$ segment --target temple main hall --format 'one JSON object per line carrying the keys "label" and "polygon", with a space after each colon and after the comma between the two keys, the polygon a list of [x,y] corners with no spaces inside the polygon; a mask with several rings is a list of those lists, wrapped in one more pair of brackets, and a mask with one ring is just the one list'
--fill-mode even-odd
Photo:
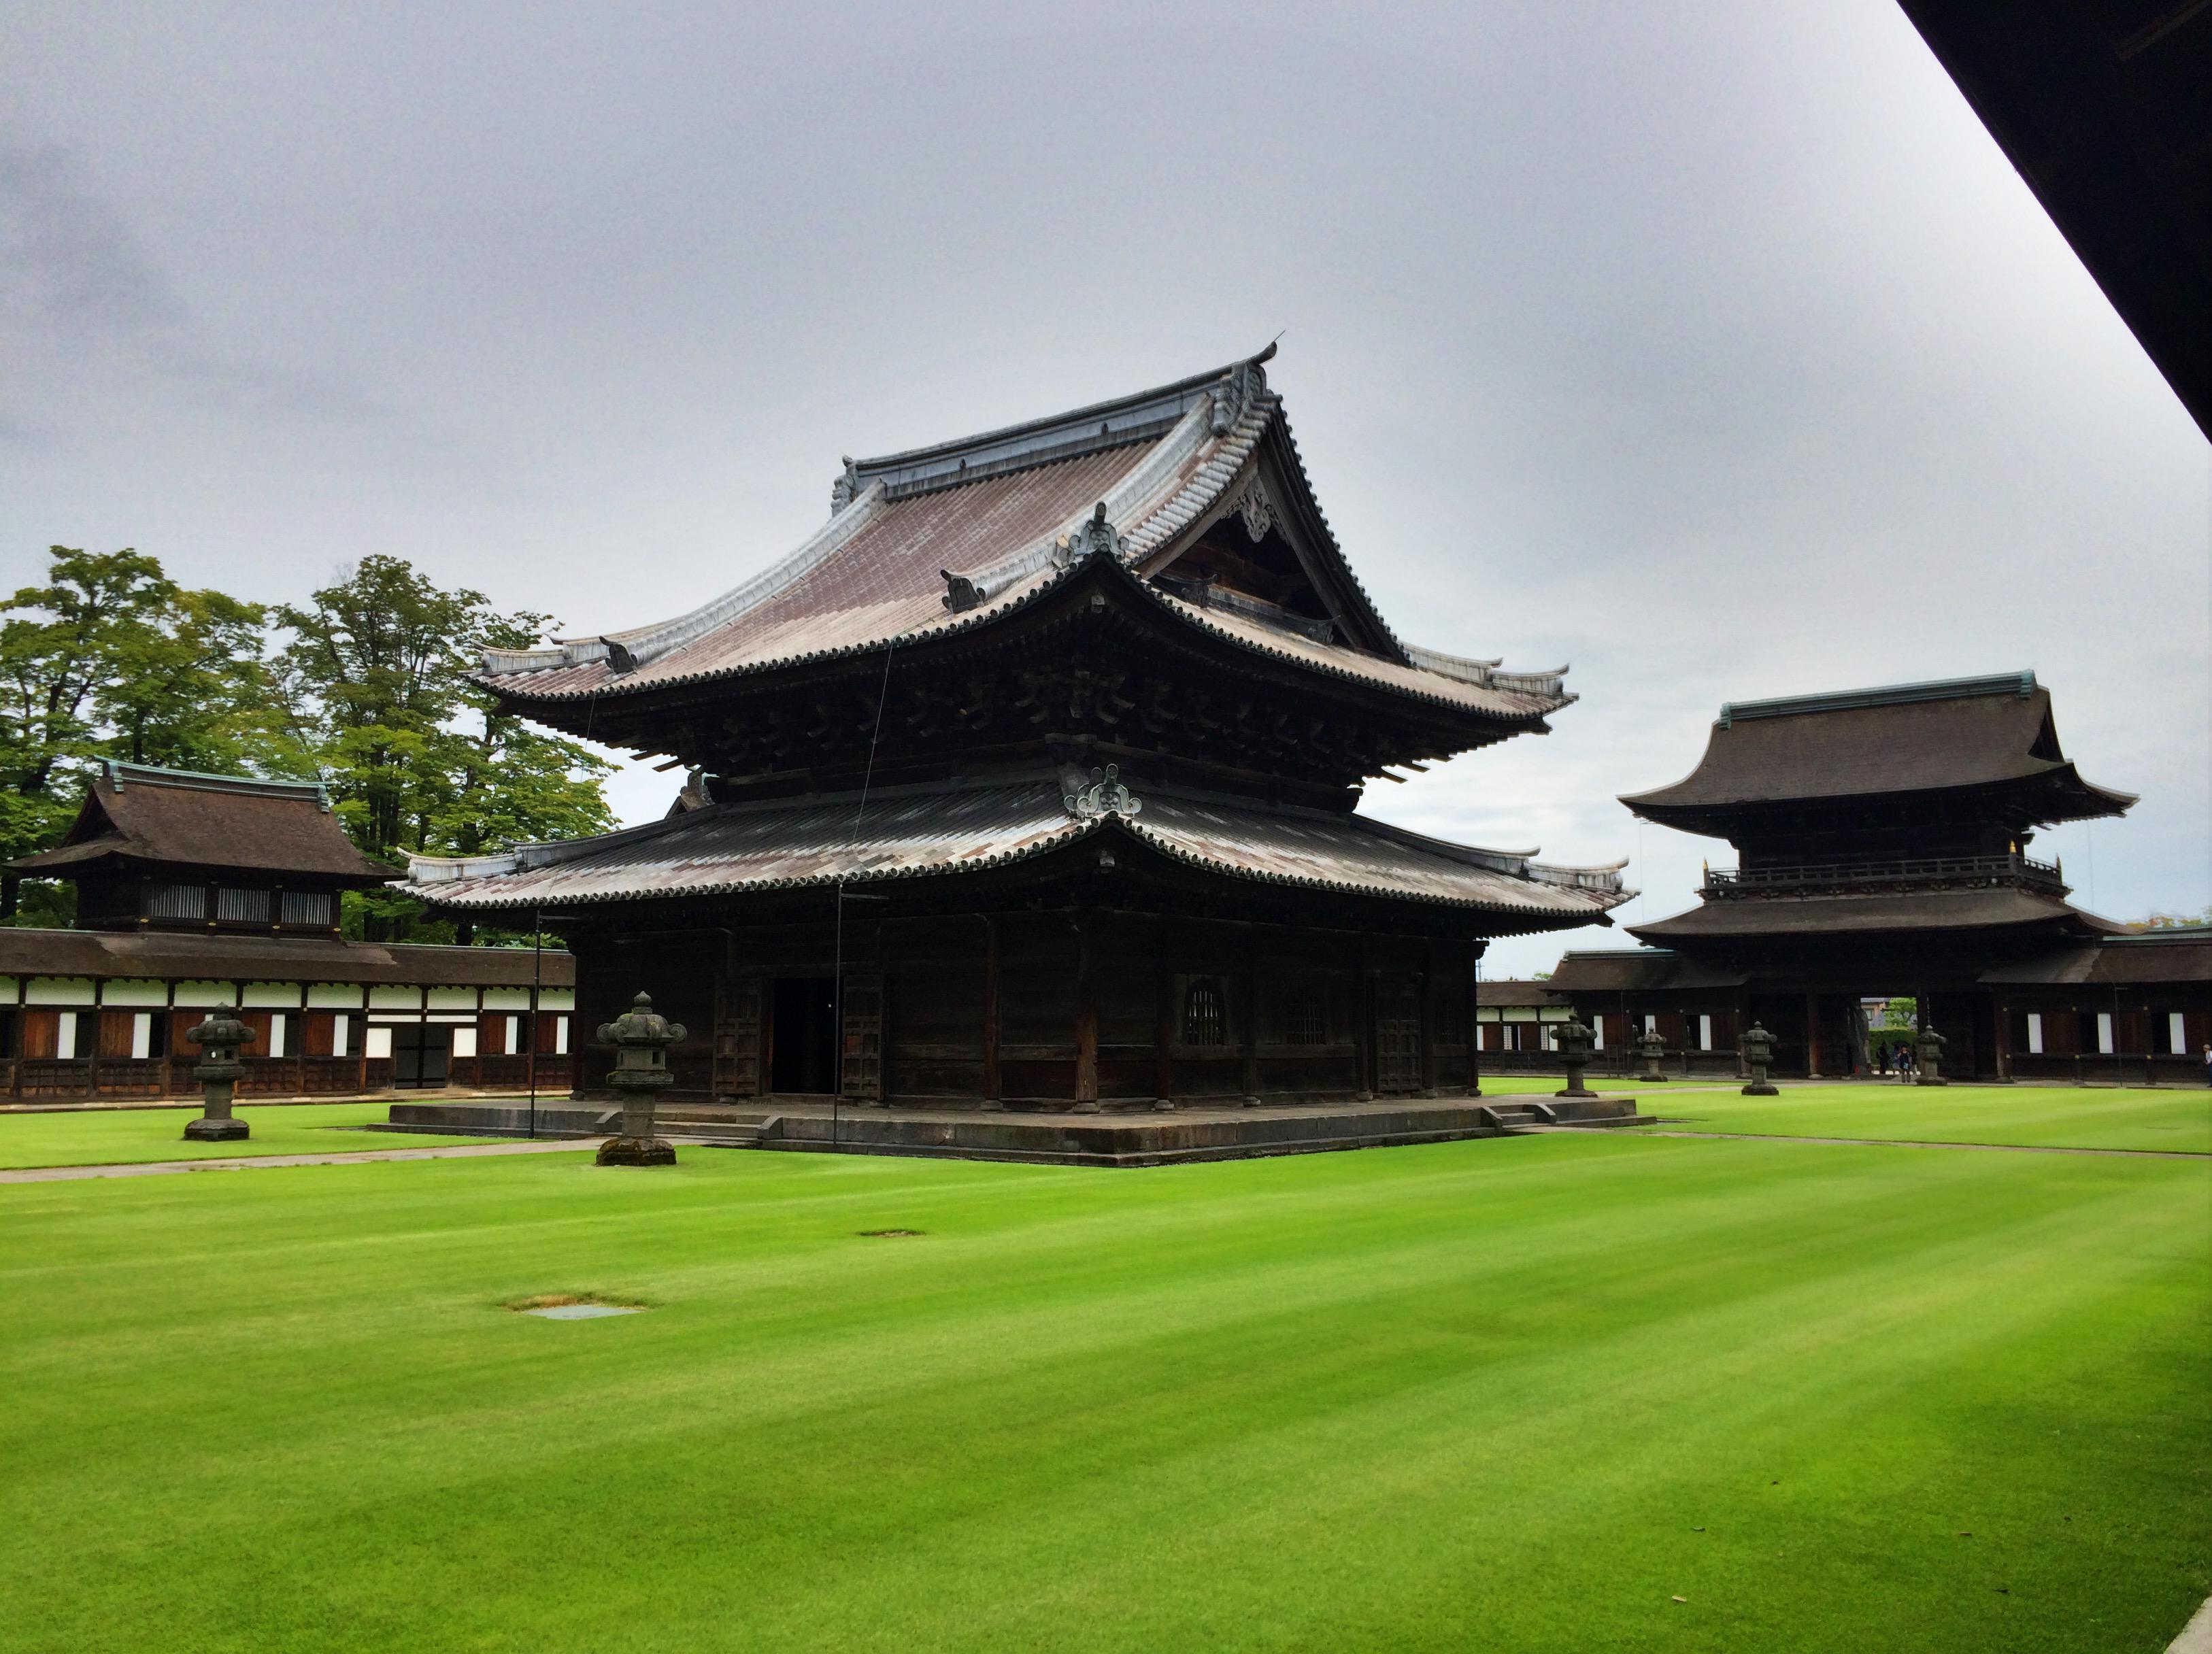
{"label": "temple main hall", "polygon": [[[774,566],[672,620],[486,657],[482,678],[508,713],[683,766],[689,778],[667,818],[605,836],[459,860],[415,860],[407,887],[439,911],[556,929],[575,953],[580,1029],[610,1019],[641,988],[689,1033],[671,1055],[673,1101],[831,1098],[858,1105],[1082,1112],[1478,1093],[1476,990],[1488,939],[1585,927],[1625,900],[1620,867],[1552,867],[1528,852],[1446,843],[1360,812],[1369,784],[1547,727],[1573,700],[1559,671],[1517,672],[1405,642],[1376,609],[1328,525],[1267,369],[1261,355],[1106,403],[878,458],[843,462],[821,528]],[[580,1096],[605,1072],[608,1054],[585,1051]]]}

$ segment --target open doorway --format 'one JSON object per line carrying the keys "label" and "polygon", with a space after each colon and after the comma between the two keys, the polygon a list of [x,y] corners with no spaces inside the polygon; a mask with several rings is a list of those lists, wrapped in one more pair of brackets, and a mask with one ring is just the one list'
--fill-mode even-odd
{"label": "open doorway", "polygon": [[770,1084],[777,1094],[829,1094],[836,1089],[836,1012],[834,979],[829,977],[778,978],[774,982]]}

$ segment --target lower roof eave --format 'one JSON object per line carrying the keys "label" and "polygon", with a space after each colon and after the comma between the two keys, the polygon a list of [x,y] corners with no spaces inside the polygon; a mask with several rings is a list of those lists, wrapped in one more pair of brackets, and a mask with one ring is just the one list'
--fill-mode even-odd
{"label": "lower roof eave", "polygon": [[392,885],[433,908],[456,914],[551,912],[677,901],[740,900],[845,887],[879,897],[900,888],[944,890],[1043,858],[1092,836],[1113,823],[1122,842],[1154,852],[1164,860],[1233,884],[1481,916],[1481,933],[1492,936],[1528,934],[1613,924],[1606,909],[1613,903],[1595,894],[1582,897],[1542,886],[1546,898],[1524,903],[1503,903],[1355,882],[1342,882],[1235,866],[1192,852],[1132,824],[1109,818],[1079,824],[1045,842],[1000,855],[908,869],[840,872],[762,880],[699,880],[642,888],[563,889],[557,866],[543,871],[556,876],[504,875],[477,881],[479,889],[444,892],[436,886],[396,880]]}

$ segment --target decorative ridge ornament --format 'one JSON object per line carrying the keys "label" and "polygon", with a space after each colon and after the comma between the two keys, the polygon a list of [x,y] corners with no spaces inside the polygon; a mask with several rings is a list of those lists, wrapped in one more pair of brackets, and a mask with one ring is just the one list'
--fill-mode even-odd
{"label": "decorative ridge ornament", "polygon": [[833,483],[831,500],[833,516],[850,505],[861,491],[862,486],[859,478],[856,462],[851,455],[841,456],[843,470]]}
{"label": "decorative ridge ornament", "polygon": [[1073,816],[1085,819],[1113,816],[1133,819],[1142,812],[1142,800],[1121,781],[1118,764],[1109,764],[1103,769],[1094,768],[1091,772],[1091,786],[1064,795],[1065,806]]}
{"label": "decorative ridge ornament", "polygon": [[941,569],[940,573],[947,588],[941,599],[945,609],[957,614],[977,607],[987,600],[988,593],[981,585],[968,576],[956,574],[948,569]]}
{"label": "decorative ridge ornament", "polygon": [[1275,352],[1273,344],[1258,356],[1239,363],[1224,375],[1213,394],[1211,423],[1213,435],[1223,435],[1231,431],[1257,397],[1266,392],[1267,382],[1262,363]]}
{"label": "decorative ridge ornament", "polygon": [[1064,569],[1091,556],[1106,556],[1125,560],[1128,550],[1126,540],[1107,520],[1107,504],[1102,500],[1096,505],[1092,516],[1056,543],[1053,560],[1056,567]]}

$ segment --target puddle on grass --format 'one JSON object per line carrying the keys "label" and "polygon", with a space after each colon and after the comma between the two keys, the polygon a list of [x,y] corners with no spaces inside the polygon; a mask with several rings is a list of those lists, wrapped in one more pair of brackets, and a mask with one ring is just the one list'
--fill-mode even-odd
{"label": "puddle on grass", "polygon": [[647,1305],[607,1300],[591,1294],[542,1294],[507,1302],[502,1307],[523,1314],[552,1320],[577,1320],[641,1313]]}

